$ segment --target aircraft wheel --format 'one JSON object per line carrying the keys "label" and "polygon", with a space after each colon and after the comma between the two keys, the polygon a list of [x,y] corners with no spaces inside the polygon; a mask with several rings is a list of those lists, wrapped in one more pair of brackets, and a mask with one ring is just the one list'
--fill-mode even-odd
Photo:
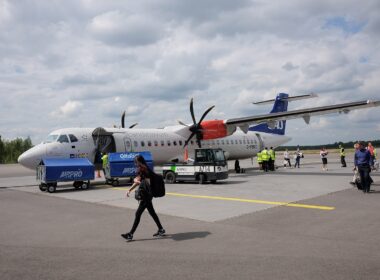
{"label": "aircraft wheel", "polygon": [[175,183],[176,180],[176,176],[174,172],[170,171],[166,173],[165,176],[165,181],[166,183],[171,184]]}
{"label": "aircraft wheel", "polygon": [[54,184],[48,184],[47,189],[48,192],[50,193],[54,193],[56,190],[56,185]]}
{"label": "aircraft wheel", "polygon": [[112,183],[113,186],[118,186],[119,184],[119,180],[114,180]]}
{"label": "aircraft wheel", "polygon": [[218,181],[216,180],[211,180],[211,183],[214,184]]}
{"label": "aircraft wheel", "polygon": [[199,184],[204,184],[206,180],[206,176],[204,174],[200,174],[199,177]]}
{"label": "aircraft wheel", "polygon": [[39,186],[39,189],[44,192],[47,191],[47,185],[43,183],[42,182]]}

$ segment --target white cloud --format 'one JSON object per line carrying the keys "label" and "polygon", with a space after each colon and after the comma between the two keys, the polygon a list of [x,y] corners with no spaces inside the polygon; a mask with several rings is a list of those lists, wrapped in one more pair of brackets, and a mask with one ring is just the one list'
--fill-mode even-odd
{"label": "white cloud", "polygon": [[80,115],[80,111],[83,105],[82,103],[77,101],[73,101],[69,100],[56,111],[54,111],[50,114],[53,116],[62,118],[67,117],[78,116]]}
{"label": "white cloud", "polygon": [[[270,112],[271,106],[254,106],[250,102],[273,98],[277,92],[287,92],[293,95],[313,92],[320,94],[319,98],[291,103],[289,109],[317,106],[366,99],[380,99],[378,90],[380,86],[379,19],[380,7],[377,1],[366,1],[358,7],[355,0],[321,1],[315,2],[295,0],[281,2],[212,0],[192,2],[168,0],[146,1],[94,1],[90,0],[44,1],[0,1],[0,134],[6,138],[31,136],[34,142],[44,138],[52,129],[81,125],[91,127],[112,125],[120,122],[121,112],[127,110],[126,123],[139,122],[139,127],[159,127],[176,123],[177,118],[190,123],[189,100],[193,97],[196,114],[200,117],[205,109],[212,105],[217,105],[208,118],[233,118]],[[357,139],[357,134],[374,138],[375,117],[380,113],[379,108],[328,118],[313,118],[309,127],[302,121],[288,121],[287,129],[293,143],[308,144]]]}

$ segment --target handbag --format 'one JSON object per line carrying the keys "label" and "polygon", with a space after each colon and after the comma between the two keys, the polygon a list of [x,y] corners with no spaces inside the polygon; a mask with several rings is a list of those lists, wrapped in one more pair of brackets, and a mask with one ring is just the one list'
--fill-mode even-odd
{"label": "handbag", "polygon": [[150,186],[148,182],[144,179],[143,179],[140,184],[138,188],[136,189],[135,194],[135,199],[139,201],[141,200],[145,200],[153,198],[150,190]]}

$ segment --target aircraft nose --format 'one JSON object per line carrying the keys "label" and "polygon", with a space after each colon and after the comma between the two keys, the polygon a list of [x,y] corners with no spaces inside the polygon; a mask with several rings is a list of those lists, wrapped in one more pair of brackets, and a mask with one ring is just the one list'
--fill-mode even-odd
{"label": "aircraft nose", "polygon": [[45,155],[44,149],[38,145],[28,150],[19,156],[18,161],[22,166],[32,169],[34,170],[41,160]]}

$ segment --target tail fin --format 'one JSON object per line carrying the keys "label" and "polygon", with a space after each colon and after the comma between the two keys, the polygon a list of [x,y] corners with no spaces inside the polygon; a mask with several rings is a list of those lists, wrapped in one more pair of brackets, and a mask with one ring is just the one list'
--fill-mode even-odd
{"label": "tail fin", "polygon": [[[286,124],[286,120],[282,120],[284,121],[278,121],[274,124],[263,123],[258,125],[252,126],[249,129],[249,131],[253,131],[269,133],[273,134],[284,135],[285,133]],[[289,95],[285,93],[279,93],[274,101],[274,104],[272,109],[270,113],[284,112],[287,111],[288,105],[288,101]]]}

